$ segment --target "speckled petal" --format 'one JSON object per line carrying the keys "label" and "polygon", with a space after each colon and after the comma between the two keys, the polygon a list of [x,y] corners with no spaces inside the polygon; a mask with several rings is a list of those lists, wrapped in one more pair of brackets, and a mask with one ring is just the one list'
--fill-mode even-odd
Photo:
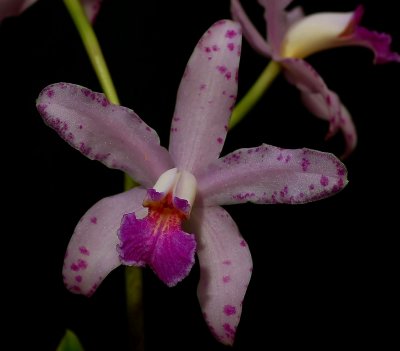
{"label": "speckled petal", "polygon": [[[343,159],[348,157],[354,150],[357,144],[357,134],[356,129],[351,116],[349,112],[344,105],[341,105],[340,114],[339,118],[337,120],[337,128],[341,130],[345,141],[345,149],[344,154],[340,157]],[[325,99],[319,94],[306,93],[302,93],[302,98],[303,102],[310,112],[319,117],[323,119],[329,120],[329,111],[326,104]],[[337,130],[332,130],[328,133],[327,138],[331,137]],[[333,91],[332,94],[337,95]]]}
{"label": "speckled petal", "polygon": [[229,20],[221,20],[208,29],[197,45],[188,63],[178,91],[176,106],[172,122],[169,149],[177,167],[192,173],[218,158],[223,146],[227,131],[227,125],[236,99],[237,87],[237,78],[240,55],[241,37],[241,29],[239,24]]}
{"label": "speckled petal", "polygon": [[200,304],[205,320],[211,331],[218,341],[228,345],[233,344],[237,327],[239,323],[242,309],[242,303],[250,280],[252,269],[252,261],[249,249],[231,216],[222,207],[210,207],[206,208],[195,208],[192,213],[191,224],[195,229],[198,242],[198,255],[200,266],[200,280],[197,291]]}
{"label": "speckled petal", "polygon": [[286,33],[289,22],[287,16],[285,9],[293,0],[259,0],[260,5],[261,5],[265,8],[264,17],[266,22],[267,28],[267,38],[272,48],[274,55],[278,55],[281,50],[282,41]]}
{"label": "speckled petal", "polygon": [[[315,94],[320,95],[319,103],[324,105],[325,114],[316,114],[316,116],[329,122],[329,131],[327,137],[328,138],[334,135],[340,128],[341,123],[340,121],[341,117],[342,105],[338,96],[328,88],[321,77],[310,64],[301,59],[284,59],[280,61],[285,66],[285,74],[289,82],[297,87],[302,93],[303,97],[310,94]],[[306,104],[306,107],[313,107],[311,105]],[[310,112],[314,113],[315,109],[311,109]]]}
{"label": "speckled petal", "polygon": [[118,242],[117,232],[124,214],[129,212],[141,210],[146,214],[146,209],[142,208],[141,204],[146,194],[146,190],[142,188],[135,188],[131,190],[114,196],[102,199],[86,212],[79,222],[69,243],[64,262],[63,273],[64,282],[66,286],[70,291],[88,296],[92,295],[103,280],[111,271],[120,265],[119,257],[116,249]]}
{"label": "speckled petal", "polygon": [[[130,213],[125,215],[118,233],[120,241],[117,248],[119,253],[121,262],[126,265],[144,266],[148,264],[162,281],[169,286],[174,286],[188,275],[195,261],[194,257],[196,246],[196,242],[193,234],[189,234],[181,230],[182,216],[181,210],[175,211],[170,207],[163,211],[159,205],[155,209],[150,207],[147,216],[139,219],[135,213]],[[150,191],[149,196],[153,198],[158,198],[162,194]]]}
{"label": "speckled petal", "polygon": [[198,199],[200,205],[204,206],[237,204],[238,203],[251,202],[260,204],[281,203],[295,204],[319,200],[334,194],[343,188],[347,183],[347,172],[345,167],[333,154],[306,149],[287,150],[264,144],[258,147],[238,150],[220,159],[212,164],[197,177],[199,194]]}
{"label": "speckled petal", "polygon": [[16,16],[23,12],[23,11],[36,2],[38,1],[36,0],[1,0],[0,3],[0,23],[4,18],[12,16]]}
{"label": "speckled petal", "polygon": [[262,55],[268,57],[272,57],[272,50],[270,46],[250,20],[246,13],[241,5],[239,0],[231,0],[231,13],[233,19],[241,24],[244,36],[250,45],[258,52]]}
{"label": "speckled petal", "polygon": [[42,90],[37,101],[37,108],[46,123],[56,131],[65,141],[91,159],[100,161],[108,167],[119,169],[126,172],[145,187],[151,187],[162,173],[168,169],[173,168],[173,163],[166,149],[160,146],[158,136],[154,130],[149,127],[130,109],[109,103],[103,94],[94,92],[81,86],[65,83],[58,83],[49,86]]}

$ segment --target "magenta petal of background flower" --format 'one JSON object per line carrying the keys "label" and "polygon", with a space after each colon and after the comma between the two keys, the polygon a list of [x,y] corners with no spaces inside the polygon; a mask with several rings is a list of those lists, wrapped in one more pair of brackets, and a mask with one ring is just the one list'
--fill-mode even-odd
{"label": "magenta petal of background flower", "polygon": [[167,150],[159,145],[159,138],[155,131],[148,126],[131,110],[125,107],[115,105],[110,103],[103,94],[94,92],[81,86],[67,83],[58,83],[46,87],[40,94],[37,100],[37,108],[46,123],[56,131],[65,141],[91,159],[100,161],[107,166],[127,172],[131,177],[144,186],[149,187],[153,185],[158,178],[164,171],[174,166]]}
{"label": "magenta petal of background flower", "polygon": [[16,16],[23,12],[26,9],[37,1],[38,0],[1,0],[0,3],[0,23],[4,18],[12,16]]}
{"label": "magenta petal of background flower", "polygon": [[200,266],[200,280],[197,292],[204,318],[211,332],[222,343],[229,345],[233,344],[237,327],[239,323],[242,309],[242,303],[250,280],[252,269],[252,260],[248,246],[240,234],[236,225],[229,214],[223,208],[219,207],[197,208],[193,210],[191,225],[196,234],[198,242],[198,255]]}
{"label": "magenta petal of background flower", "polygon": [[[0,0],[0,23],[4,18],[12,16],[16,16],[20,14],[33,4],[37,2],[37,0]],[[81,0],[82,5],[89,20],[89,21],[93,22],[95,19],[100,9],[101,5],[101,0]]]}
{"label": "magenta petal of background flower", "polygon": [[241,46],[241,29],[239,24],[229,20],[221,20],[213,25],[201,38],[188,62],[177,95],[177,100],[171,128],[169,151],[177,167],[192,173],[218,158],[223,146],[227,131],[227,124],[236,100],[237,88],[237,78]]}
{"label": "magenta petal of background flower", "polygon": [[81,0],[81,2],[85,10],[85,12],[89,20],[89,21],[93,23],[98,14],[98,13],[100,9],[102,0]]}
{"label": "magenta petal of background flower", "polygon": [[359,26],[364,12],[364,7],[361,5],[356,8],[353,17],[351,27],[340,39],[347,45],[357,45],[364,46],[372,50],[374,54],[374,63],[379,64],[387,63],[393,61],[400,62],[400,56],[397,52],[392,52],[390,48],[392,40],[391,36],[388,34],[369,30],[365,27]]}
{"label": "magenta petal of background flower", "polygon": [[264,144],[255,148],[237,150],[229,154],[210,165],[204,172],[198,176],[199,200],[204,205],[224,205],[251,202],[260,204],[283,203],[293,204],[319,200],[334,194],[343,188],[347,183],[347,172],[345,167],[333,154],[307,149],[287,150]]}
{"label": "magenta petal of background flower", "polygon": [[129,191],[103,199],[90,208],[81,219],[76,227],[68,246],[64,262],[63,273],[64,282],[67,288],[71,291],[89,296],[93,294],[105,277],[114,269],[120,265],[120,261],[116,248],[118,241],[117,231],[121,223],[121,219],[124,213],[131,212],[142,208],[141,204],[146,193],[145,189],[141,188],[135,188]]}
{"label": "magenta petal of background flower", "polygon": [[118,234],[120,241],[118,248],[119,255],[122,263],[126,265],[144,266],[148,264],[162,281],[170,287],[175,285],[188,275],[195,261],[194,257],[196,246],[194,235],[183,232],[180,227],[180,223],[175,223],[172,217],[166,225],[149,216],[141,219],[136,218],[135,213],[131,213],[124,216]]}

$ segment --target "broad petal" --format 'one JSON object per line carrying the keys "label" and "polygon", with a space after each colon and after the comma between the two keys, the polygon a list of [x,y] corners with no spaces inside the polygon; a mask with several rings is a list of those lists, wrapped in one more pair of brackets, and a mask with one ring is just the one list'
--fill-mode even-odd
{"label": "broad petal", "polygon": [[274,55],[279,55],[281,50],[282,42],[286,34],[288,27],[289,23],[285,9],[293,0],[259,0],[260,5],[264,6],[264,17],[266,22],[267,28],[267,38],[272,48]]}
{"label": "broad petal", "polygon": [[63,273],[64,282],[66,286],[70,291],[88,296],[92,295],[106,276],[114,269],[120,265],[119,257],[116,249],[118,242],[117,232],[124,214],[142,209],[141,203],[146,194],[145,188],[135,188],[131,190],[117,195],[102,199],[86,212],[79,222],[69,243],[64,262]]}
{"label": "broad petal", "polygon": [[[167,214],[163,214],[160,209],[154,210],[150,208],[148,214],[145,218],[137,218],[135,213],[126,214],[123,218],[118,234],[120,241],[117,248],[122,263],[127,265],[144,266],[148,264],[162,281],[170,287],[175,285],[188,275],[195,261],[194,257],[196,246],[196,242],[193,234],[189,234],[181,230],[181,225],[182,217],[169,208],[166,210]],[[158,192],[154,194],[150,193],[150,197],[160,195]]]}
{"label": "broad petal", "polygon": [[[340,129],[342,114],[342,104],[338,96],[328,88],[323,80],[313,67],[305,61],[301,59],[283,59],[281,62],[285,68],[285,74],[289,82],[297,87],[302,92],[303,99],[309,95],[320,95],[319,103],[326,106],[322,108],[326,112],[315,114],[316,116],[329,122],[329,131],[327,137],[328,138],[332,136]],[[315,113],[315,109],[311,109],[310,112]],[[313,107],[309,104],[306,104],[306,107]]]}
{"label": "broad petal", "polygon": [[191,225],[195,228],[198,240],[198,255],[200,266],[200,280],[197,292],[200,304],[205,320],[216,339],[225,344],[229,345],[233,344],[237,327],[239,323],[242,309],[242,303],[250,280],[252,269],[252,261],[249,249],[231,216],[222,207],[210,207],[206,208],[195,208],[192,213]]}
{"label": "broad petal", "polygon": [[239,0],[231,0],[231,10],[232,18],[236,21],[240,23],[242,27],[244,36],[250,45],[255,50],[264,56],[268,57],[272,57],[272,50],[270,46],[265,39],[259,32],[253,24],[248,17],[246,13],[241,5]]}
{"label": "broad petal", "polygon": [[218,160],[212,164],[198,177],[199,202],[200,206],[225,205],[249,202],[261,204],[282,203],[292,204],[309,202],[319,200],[335,194],[347,184],[347,172],[345,167],[334,155],[308,149],[301,149],[287,150],[264,144],[259,147],[238,150]]}
{"label": "broad petal", "polygon": [[37,107],[46,124],[53,128],[65,141],[91,159],[100,161],[107,166],[127,172],[133,179],[146,187],[151,187],[163,172],[173,167],[173,163],[166,149],[159,145],[159,138],[155,131],[149,127],[130,109],[109,103],[104,95],[80,86],[66,83],[57,83],[47,87],[41,92],[37,101]]}
{"label": "broad petal", "polygon": [[169,150],[177,167],[192,173],[218,158],[223,146],[227,131],[227,126],[236,98],[238,69],[240,56],[241,36],[240,24],[227,20],[223,20],[214,24],[202,37],[196,47],[188,63],[178,91],[176,106],[172,123]]}
{"label": "broad petal", "polygon": [[[349,112],[342,103],[341,105],[340,114],[338,119],[338,123],[337,127],[341,130],[345,141],[345,149],[344,154],[340,157],[343,159],[348,157],[354,150],[357,144],[357,134],[356,129],[351,116]],[[310,112],[319,117],[323,119],[329,120],[329,110],[325,101],[321,94],[315,93],[317,94],[302,92],[302,98],[303,102]],[[331,137],[336,131],[331,131],[326,137]]]}
{"label": "broad petal", "polygon": [[4,18],[12,16],[16,16],[20,14],[30,6],[36,2],[38,1],[36,0],[1,0],[0,3],[0,23]]}

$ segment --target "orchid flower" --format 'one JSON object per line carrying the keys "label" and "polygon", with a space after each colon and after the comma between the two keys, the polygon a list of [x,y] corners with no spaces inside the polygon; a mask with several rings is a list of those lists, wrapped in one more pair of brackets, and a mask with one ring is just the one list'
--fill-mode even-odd
{"label": "orchid flower", "polygon": [[[12,16],[16,16],[20,14],[33,4],[37,2],[37,0],[0,0],[0,23],[4,18]],[[101,0],[80,0],[90,21],[93,22],[100,8]]]}
{"label": "orchid flower", "polygon": [[357,141],[357,133],[350,114],[342,104],[337,94],[330,90],[315,70],[303,59],[308,56],[322,50],[344,46],[363,46],[372,50],[375,56],[374,63],[379,64],[393,61],[400,62],[400,55],[390,50],[391,37],[387,34],[372,32],[363,27],[359,26],[363,13],[363,6],[357,7],[354,12],[340,13],[320,13],[304,16],[301,7],[296,7],[288,11],[284,10],[293,0],[258,0],[265,10],[264,16],[267,26],[267,41],[263,38],[249,19],[238,0],[231,0],[231,10],[233,19],[241,23],[244,35],[252,47],[262,55],[280,63],[284,69],[287,79],[301,91],[302,99],[307,108],[316,116],[328,121],[330,125],[327,138],[333,136],[338,130],[342,131],[346,145],[344,157],[348,156],[355,148]]}
{"label": "orchid flower", "polygon": [[119,265],[149,266],[166,285],[174,286],[188,275],[195,261],[196,252],[200,266],[200,281],[198,287],[198,297],[205,320],[216,339],[225,344],[232,344],[241,315],[242,304],[252,271],[252,261],[250,251],[235,222],[221,205],[245,203],[268,204],[280,203],[295,204],[318,200],[336,193],[347,184],[347,172],[345,167],[334,155],[308,149],[287,150],[264,144],[257,147],[237,150],[219,158],[227,132],[227,126],[236,97],[241,43],[241,26],[229,20],[222,20],[210,27],[198,43],[186,67],[177,95],[176,106],[172,120],[168,150],[161,146],[158,136],[137,114],[128,108],[112,104],[101,94],[80,86],[66,83],[53,84],[43,89],[37,101],[37,108],[46,123],[72,146],[90,158],[127,173],[142,185],[122,193],[102,199],[87,211],[78,223],[67,249],[63,271],[65,286],[73,292],[91,296],[109,273]]}

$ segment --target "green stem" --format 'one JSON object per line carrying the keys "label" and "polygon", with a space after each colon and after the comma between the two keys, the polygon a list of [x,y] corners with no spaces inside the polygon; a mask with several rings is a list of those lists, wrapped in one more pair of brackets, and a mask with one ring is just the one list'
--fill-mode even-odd
{"label": "green stem", "polygon": [[95,33],[89,21],[79,0],[64,0],[64,3],[70,14],[81,37],[83,43],[99,81],[102,88],[109,101],[115,104],[119,104],[119,100],[110,74]]}
{"label": "green stem", "polygon": [[229,124],[230,129],[237,125],[244,117],[254,106],[281,71],[281,65],[277,62],[271,60],[267,66],[253,85],[243,98],[238,102],[233,110]]}
{"label": "green stem", "polygon": [[[70,14],[81,37],[83,43],[99,81],[103,91],[110,102],[119,106],[119,100],[110,74],[95,33],[89,21],[79,0],[64,0],[64,3]],[[131,346],[133,350],[140,351],[144,350],[144,328],[143,305],[143,293],[142,272],[139,267],[126,267],[125,273],[126,289],[126,298],[128,319],[131,335]],[[129,190],[138,184],[126,174],[124,174],[124,190]]]}

